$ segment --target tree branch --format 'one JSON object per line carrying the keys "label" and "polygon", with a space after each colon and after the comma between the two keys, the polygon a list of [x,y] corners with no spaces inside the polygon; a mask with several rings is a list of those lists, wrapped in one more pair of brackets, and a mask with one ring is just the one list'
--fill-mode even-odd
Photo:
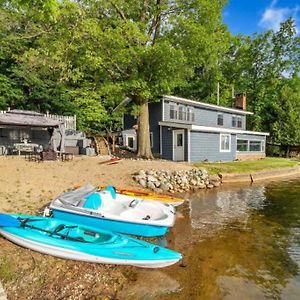
{"label": "tree branch", "polygon": [[141,14],[141,22],[145,22],[146,18],[147,8],[148,4],[148,0],[144,0],[143,4],[143,8]]}
{"label": "tree branch", "polygon": [[112,4],[112,5],[116,10],[122,19],[125,20],[127,19],[123,11],[112,1],[109,2]]}

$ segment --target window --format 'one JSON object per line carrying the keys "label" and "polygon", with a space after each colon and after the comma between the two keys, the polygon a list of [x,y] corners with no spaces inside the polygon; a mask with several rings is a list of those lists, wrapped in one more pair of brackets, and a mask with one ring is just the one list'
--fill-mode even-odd
{"label": "window", "polygon": [[5,128],[0,128],[0,137],[9,137],[9,130]]}
{"label": "window", "polygon": [[178,119],[181,120],[186,120],[186,107],[184,106],[179,106],[179,110]]}
{"label": "window", "polygon": [[132,148],[134,148],[134,137],[128,136],[127,139],[127,147]]}
{"label": "window", "polygon": [[231,141],[231,135],[229,134],[220,134],[220,152],[229,152],[231,151],[230,147]]}
{"label": "window", "polygon": [[265,143],[264,141],[250,140],[237,139],[237,151],[240,152],[265,152]]}
{"label": "window", "polygon": [[239,116],[237,118],[237,126],[238,128],[242,128],[242,118],[243,117]]}
{"label": "window", "polygon": [[194,122],[195,120],[194,109],[192,107],[188,107],[187,110],[187,121],[191,121]]}
{"label": "window", "polygon": [[182,147],[183,145],[183,134],[181,133],[179,134],[177,134],[177,147]]}
{"label": "window", "polygon": [[170,119],[177,119],[177,108],[176,104],[170,104]]}
{"label": "window", "polygon": [[150,132],[150,145],[152,149],[153,147],[153,132]]}
{"label": "window", "polygon": [[237,151],[242,152],[248,151],[248,140],[244,140],[238,139],[237,142]]}
{"label": "window", "polygon": [[237,125],[237,117],[236,116],[232,116],[232,127],[236,127]]}
{"label": "window", "polygon": [[250,139],[249,144],[249,150],[255,152],[260,152],[262,147],[261,146],[261,141],[251,141]]}
{"label": "window", "polygon": [[217,121],[217,125],[222,126],[223,126],[223,114],[218,114]]}

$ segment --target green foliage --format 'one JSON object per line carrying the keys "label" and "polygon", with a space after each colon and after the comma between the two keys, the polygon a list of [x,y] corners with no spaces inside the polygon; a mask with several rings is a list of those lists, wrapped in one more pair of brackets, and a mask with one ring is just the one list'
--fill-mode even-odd
{"label": "green foliage", "polygon": [[207,169],[211,174],[228,173],[250,173],[267,170],[270,170],[278,168],[282,168],[295,167],[298,163],[298,162],[290,159],[269,157],[271,158],[260,159],[262,160],[237,161],[231,162],[209,163],[195,163],[195,167],[203,168]]}
{"label": "green foliage", "polygon": [[231,36],[222,20],[222,12],[226,0],[178,0],[174,1],[104,0],[64,1],[52,0],[18,0],[8,1],[2,0],[0,6],[0,109],[13,108],[29,109],[67,115],[77,114],[79,129],[91,132],[110,132],[120,128],[122,114],[125,108],[115,111],[114,108],[127,97],[133,101],[127,108],[132,108],[134,114],[141,114],[140,106],[144,103],[158,100],[161,95],[172,93],[202,101],[216,103],[217,82],[220,84],[221,104],[232,106],[232,87],[237,92],[247,92],[248,110],[253,111],[254,115],[249,121],[249,129],[271,132],[270,140],[275,143],[284,144],[296,144],[300,142],[299,105],[300,40],[295,30],[295,23],[290,19],[283,23],[278,32],[269,31],[251,36]]}

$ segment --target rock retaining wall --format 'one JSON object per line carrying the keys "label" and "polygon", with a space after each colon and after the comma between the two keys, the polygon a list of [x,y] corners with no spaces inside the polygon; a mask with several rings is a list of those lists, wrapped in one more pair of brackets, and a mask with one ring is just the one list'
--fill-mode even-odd
{"label": "rock retaining wall", "polygon": [[160,170],[157,171],[153,170],[147,171],[141,170],[133,175],[133,179],[141,185],[142,187],[151,189],[155,192],[160,193],[164,192],[179,193],[188,191],[193,190],[216,187],[220,185],[220,179],[218,175],[209,176],[207,170],[203,169],[193,169],[189,170],[182,170],[178,171]]}

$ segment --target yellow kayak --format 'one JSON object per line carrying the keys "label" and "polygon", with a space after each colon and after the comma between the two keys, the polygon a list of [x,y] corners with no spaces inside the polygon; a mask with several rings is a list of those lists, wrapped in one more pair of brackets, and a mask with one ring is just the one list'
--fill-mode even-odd
{"label": "yellow kayak", "polygon": [[[146,200],[150,200],[157,201],[170,204],[176,206],[177,206],[181,205],[184,201],[184,199],[176,197],[169,195],[164,195],[151,192],[142,191],[130,189],[126,188],[126,189],[115,187],[117,193],[129,196],[136,197]],[[103,189],[107,186],[99,186],[99,189]]]}

